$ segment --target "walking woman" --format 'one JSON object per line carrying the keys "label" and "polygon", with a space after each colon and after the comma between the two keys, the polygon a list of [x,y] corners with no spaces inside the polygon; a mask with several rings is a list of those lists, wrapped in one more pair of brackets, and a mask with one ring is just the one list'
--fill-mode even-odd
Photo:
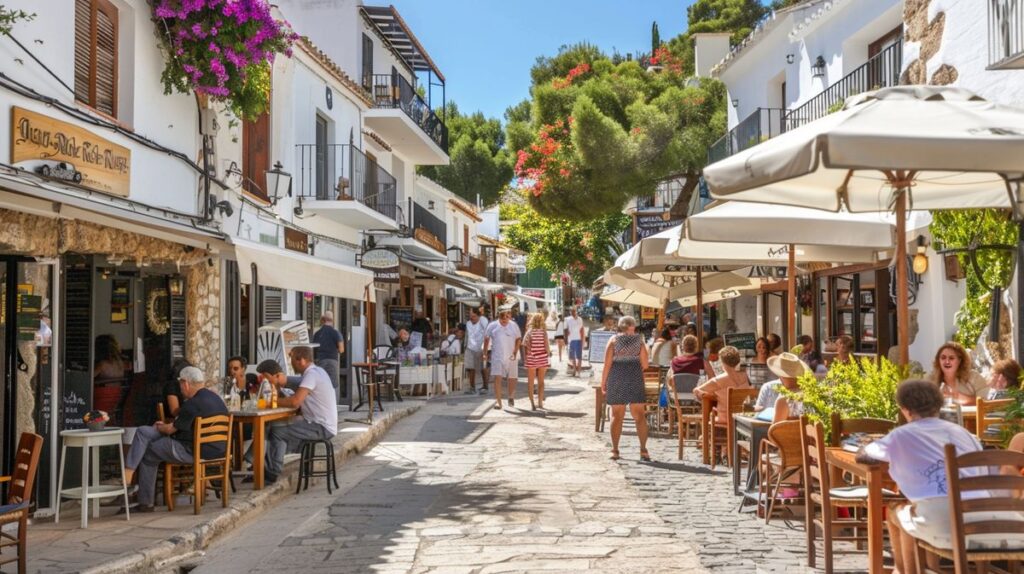
{"label": "walking woman", "polygon": [[[527,372],[527,391],[532,410],[543,409],[544,393],[544,378],[546,371],[550,366],[549,358],[550,350],[542,313],[536,313],[530,316],[527,330],[522,343],[524,351],[524,361]],[[537,380],[537,404],[534,403],[534,380]]]}
{"label": "walking woman", "polygon": [[602,390],[607,404],[611,406],[612,416],[611,434],[612,442],[612,460],[619,460],[619,445],[627,404],[635,423],[640,443],[640,460],[650,462],[650,456],[646,448],[648,429],[644,414],[645,402],[643,371],[647,368],[649,360],[647,349],[642,336],[636,333],[636,320],[629,315],[618,319],[619,333],[611,338],[607,345],[602,376]]}
{"label": "walking woman", "polygon": [[554,338],[558,349],[559,357],[559,362],[562,362],[563,353],[566,345],[565,333],[566,327],[564,319],[562,314],[557,314],[557,321],[555,325],[555,334]]}

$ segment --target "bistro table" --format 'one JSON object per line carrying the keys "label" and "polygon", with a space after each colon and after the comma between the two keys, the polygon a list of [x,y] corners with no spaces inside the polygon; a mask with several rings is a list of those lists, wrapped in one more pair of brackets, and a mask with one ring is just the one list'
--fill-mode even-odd
{"label": "bistro table", "polygon": [[[81,528],[87,529],[90,501],[94,518],[99,518],[100,508],[99,499],[123,496],[125,505],[125,519],[130,520],[127,483],[124,479],[124,453],[121,439],[126,429],[115,427],[96,431],[85,429],[64,430],[59,433],[63,440],[58,483],[58,497],[54,522],[59,523],[61,498],[72,498],[81,500]],[[116,446],[119,456],[121,479],[120,484],[110,485],[100,484],[100,468],[99,449],[104,446]],[[63,488],[64,474],[68,448],[82,448],[81,487]]]}
{"label": "bistro table", "polygon": [[235,448],[234,459],[236,470],[241,470],[243,436],[244,424],[252,424],[253,484],[253,490],[261,490],[264,486],[264,465],[266,433],[266,423],[289,418],[297,412],[297,408],[289,407],[280,407],[275,409],[241,410],[231,411],[238,434],[234,442]]}
{"label": "bistro table", "polygon": [[[735,495],[739,495],[740,474],[739,463],[740,459],[739,444],[741,436],[747,438],[750,442],[750,455],[748,459],[746,488],[744,494],[744,504],[748,495],[759,483],[758,454],[761,440],[767,436],[767,432],[772,422],[758,419],[752,413],[733,414],[734,424],[734,440],[731,446],[733,454],[732,476]],[[753,496],[757,496],[756,492]]]}
{"label": "bistro table", "polygon": [[827,447],[826,452],[826,463],[834,468],[849,473],[865,482],[868,490],[867,505],[867,515],[869,574],[879,574],[890,571],[883,566],[883,486],[893,486],[894,484],[888,472],[888,462],[861,463],[856,461],[856,453],[840,447]]}

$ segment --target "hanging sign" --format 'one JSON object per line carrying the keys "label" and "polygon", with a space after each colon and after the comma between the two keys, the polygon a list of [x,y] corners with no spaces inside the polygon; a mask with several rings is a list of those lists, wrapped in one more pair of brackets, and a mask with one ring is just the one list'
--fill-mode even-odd
{"label": "hanging sign", "polygon": [[284,248],[290,250],[308,255],[308,234],[288,227],[284,227]]}
{"label": "hanging sign", "polygon": [[125,197],[129,196],[130,178],[131,150],[102,138],[78,126],[15,106],[12,109],[12,132],[11,163],[44,160],[34,169],[43,176],[64,179],[103,193]]}
{"label": "hanging sign", "polygon": [[380,248],[367,250],[361,257],[361,266],[374,272],[375,281],[381,283],[398,283],[400,275],[399,272],[399,258],[397,254],[389,250]]}

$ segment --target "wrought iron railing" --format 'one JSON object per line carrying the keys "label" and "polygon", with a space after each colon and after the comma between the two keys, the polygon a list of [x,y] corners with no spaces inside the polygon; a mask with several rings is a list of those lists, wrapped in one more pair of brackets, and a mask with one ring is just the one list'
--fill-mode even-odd
{"label": "wrought iron railing", "polygon": [[989,63],[990,69],[1018,69],[1024,66],[1024,0],[988,0],[988,29]]}
{"label": "wrought iron railing", "polygon": [[713,163],[758,144],[785,131],[786,123],[786,110],[779,108],[757,108],[754,112],[736,125],[710,147],[708,153],[708,162]]}
{"label": "wrought iron railing", "polygon": [[413,233],[415,238],[439,251],[444,252],[447,233],[447,228],[445,222],[431,213],[429,209],[424,207],[417,203],[413,203]]}
{"label": "wrought iron railing", "polygon": [[446,153],[448,152],[448,130],[443,122],[416,91],[414,87],[401,74],[374,74],[372,92],[375,108],[400,108],[411,119]]}
{"label": "wrought iron railing", "polygon": [[509,285],[517,285],[517,275],[508,268],[502,267],[487,266],[487,276],[489,281]]}
{"label": "wrought iron railing", "polygon": [[484,259],[470,255],[461,249],[453,250],[453,258],[455,262],[456,270],[470,273],[482,277],[486,276],[486,271],[487,265]]}
{"label": "wrought iron railing", "polygon": [[297,144],[298,170],[296,182],[298,196],[320,200],[349,200],[359,202],[397,222],[402,219],[401,209],[397,201],[397,179],[352,144]]}

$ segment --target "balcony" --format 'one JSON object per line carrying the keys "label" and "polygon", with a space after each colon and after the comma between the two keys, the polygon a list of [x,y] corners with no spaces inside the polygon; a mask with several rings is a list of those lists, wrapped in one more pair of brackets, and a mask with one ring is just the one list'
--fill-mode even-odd
{"label": "balcony", "polygon": [[461,273],[467,273],[482,278],[487,277],[487,268],[486,261],[481,258],[473,256],[459,248],[452,248],[449,252],[450,260],[454,262],[456,270]]}
{"label": "balcony", "polygon": [[487,268],[487,280],[494,283],[500,283],[506,285],[517,285],[517,275],[508,268],[489,266]]}
{"label": "balcony", "polygon": [[374,108],[364,113],[367,127],[373,130],[415,164],[424,165],[446,165],[448,161],[448,130],[444,123],[416,91],[412,84],[398,73],[388,74],[373,74],[372,79],[372,93]]}
{"label": "balcony", "polygon": [[417,203],[413,203],[413,237],[419,242],[442,254],[446,252],[445,238],[447,237],[446,224],[440,219],[434,215],[426,208]]}
{"label": "balcony", "polygon": [[296,193],[303,209],[348,226],[366,229],[378,229],[397,230],[404,216],[397,201],[397,181],[389,172],[378,165],[357,148],[349,144],[300,144],[296,146],[298,160],[298,172],[295,179]]}
{"label": "balcony", "polygon": [[708,148],[708,164],[713,163],[749,148],[787,131],[818,119],[838,110],[848,97],[867,91],[899,85],[902,66],[902,39],[870,58],[866,62],[803,104],[793,109],[759,108]]}
{"label": "balcony", "polygon": [[988,0],[988,24],[989,70],[1024,69],[1024,0]]}

